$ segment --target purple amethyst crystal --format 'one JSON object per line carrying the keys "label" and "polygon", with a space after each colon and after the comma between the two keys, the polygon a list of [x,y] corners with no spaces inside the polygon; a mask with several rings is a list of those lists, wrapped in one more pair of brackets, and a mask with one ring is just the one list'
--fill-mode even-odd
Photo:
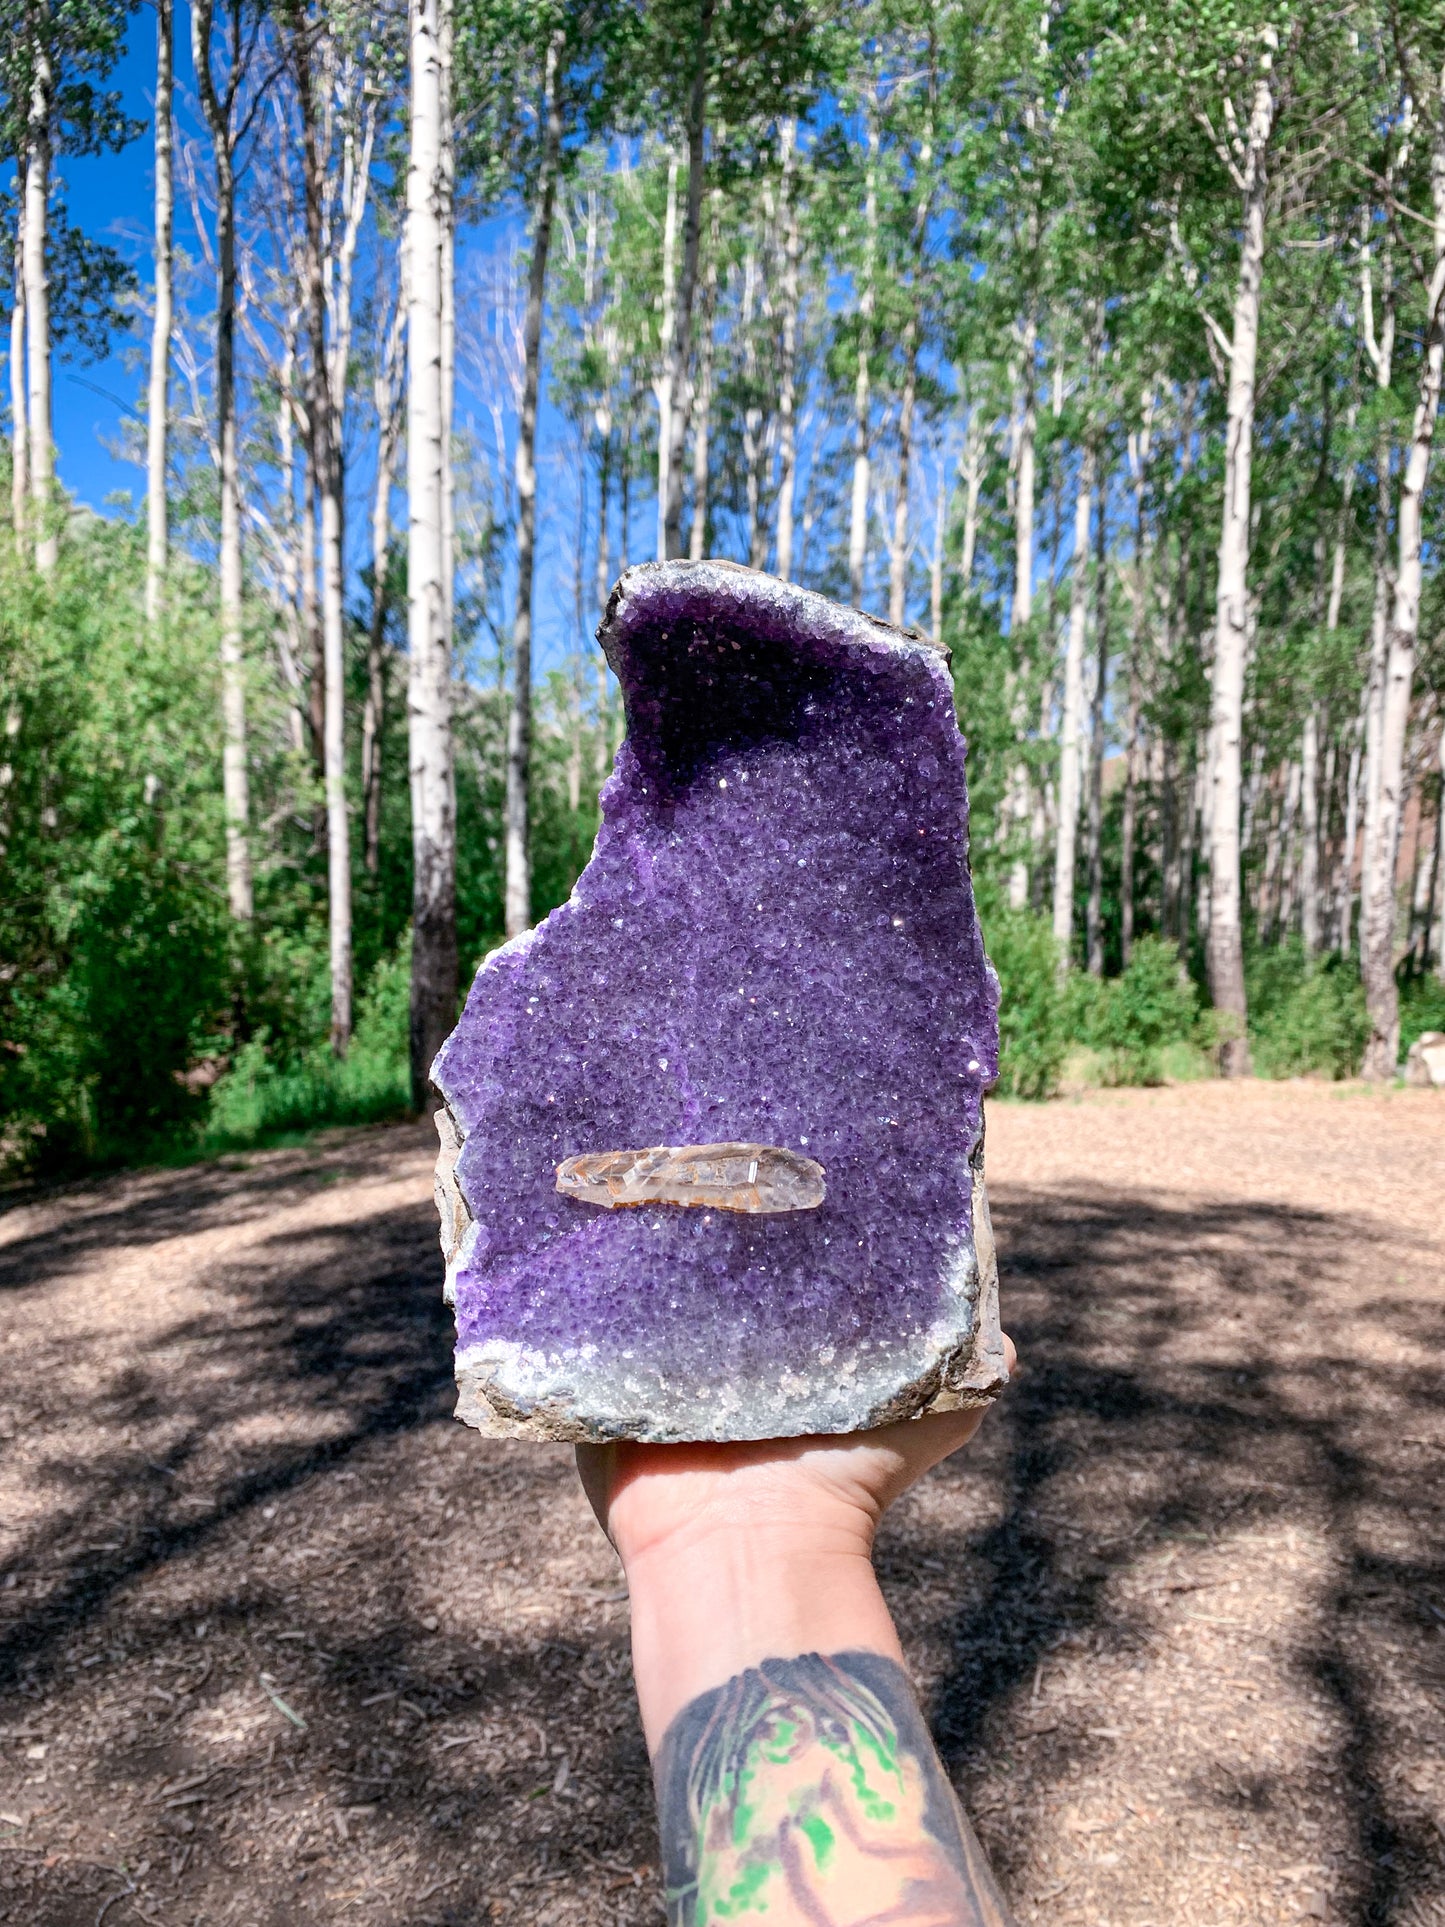
{"label": "purple amethyst crystal", "polygon": [[[605,789],[596,848],[568,903],[486,960],[432,1075],[445,1100],[438,1191],[457,1332],[458,1416],[492,1434],[577,1439],[735,1439],[856,1430],[917,1412],[983,1402],[1004,1383],[992,1242],[982,1184],[982,1094],[997,1073],[997,982],[984,954],[968,873],[965,759],[945,657],[922,639],[735,564],[678,562],[631,569],[615,588],[599,638],[622,685],[629,730]],[[827,1195],[815,1207],[754,1214],[665,1203],[610,1211],[557,1189],[564,1160],[655,1147],[776,1147],[822,1165]]]}

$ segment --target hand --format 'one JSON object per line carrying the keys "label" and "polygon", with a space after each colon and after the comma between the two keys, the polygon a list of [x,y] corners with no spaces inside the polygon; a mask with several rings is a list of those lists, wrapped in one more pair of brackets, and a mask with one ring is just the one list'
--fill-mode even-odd
{"label": "hand", "polygon": [[[858,1645],[901,1659],[895,1634],[870,1569],[874,1533],[885,1509],[921,1476],[972,1438],[985,1414],[977,1410],[905,1420],[867,1433],[719,1444],[578,1446],[577,1463],[584,1490],[623,1563],[632,1596],[639,1692],[650,1741],[685,1700],[764,1656]],[[1009,1371],[1015,1366],[1015,1348],[1005,1339]]]}
{"label": "hand", "polygon": [[[979,1428],[987,1407],[928,1416],[856,1434],[717,1444],[648,1445],[629,1442],[577,1446],[578,1473],[592,1508],[627,1569],[650,1554],[700,1542],[717,1533],[756,1526],[841,1535],[868,1552],[884,1510],[930,1469],[967,1443]],[[1008,1371],[1015,1369],[1016,1347],[1005,1337]]]}

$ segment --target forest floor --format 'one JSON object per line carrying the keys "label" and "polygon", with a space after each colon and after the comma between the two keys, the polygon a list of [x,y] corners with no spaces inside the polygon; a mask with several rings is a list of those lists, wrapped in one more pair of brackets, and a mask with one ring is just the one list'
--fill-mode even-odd
{"label": "forest floor", "polygon": [[[265,1927],[658,1922],[661,1914],[647,1767],[630,1691],[626,1598],[614,1559],[585,1511],[565,1449],[484,1443],[453,1422],[426,1128],[337,1133],[310,1146],[89,1183],[14,1204],[0,1224],[0,1919],[30,1927]],[[1352,1087],[1201,1084],[990,1110],[989,1164],[1007,1313],[1026,1367],[969,1452],[931,1476],[889,1519],[878,1562],[942,1750],[1023,1923],[1172,1927],[1298,1922],[1424,1927],[1445,1917],[1445,1095]]]}

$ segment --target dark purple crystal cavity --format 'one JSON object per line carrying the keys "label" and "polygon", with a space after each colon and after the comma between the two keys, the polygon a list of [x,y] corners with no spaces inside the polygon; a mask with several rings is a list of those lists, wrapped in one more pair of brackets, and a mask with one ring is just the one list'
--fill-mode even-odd
{"label": "dark purple crystal cavity", "polygon": [[[432,1073],[456,1125],[460,1240],[451,1267],[458,1332],[459,1414],[488,1430],[573,1438],[747,1438],[851,1430],[942,1403],[974,1402],[1002,1380],[996,1341],[982,1331],[972,1196],[985,1090],[997,1072],[997,982],[984,954],[968,873],[965,759],[945,657],[925,642],[771,578],[716,562],[633,568],[616,587],[599,637],[622,685],[629,731],[604,791],[596,849],[568,904],[486,960]],[[734,1140],[791,1147],[825,1166],[827,1197],[820,1209],[766,1218],[672,1207],[607,1212],[558,1195],[555,1167],[571,1154]]]}

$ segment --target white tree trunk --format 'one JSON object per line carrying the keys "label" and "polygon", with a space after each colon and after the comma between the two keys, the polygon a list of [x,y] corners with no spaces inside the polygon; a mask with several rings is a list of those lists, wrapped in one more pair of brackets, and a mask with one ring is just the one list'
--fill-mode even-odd
{"label": "white tree trunk", "polygon": [[1398,992],[1395,977],[1395,876],[1405,789],[1405,747],[1412,698],[1422,581],[1423,504],[1439,407],[1445,348],[1445,88],[1441,87],[1431,161],[1435,256],[1426,301],[1423,356],[1412,430],[1401,480],[1397,516],[1397,559],[1381,717],[1377,810],[1370,869],[1362,884],[1362,971],[1371,1029],[1363,1066],[1364,1076],[1379,1081],[1395,1075],[1399,1046]]}
{"label": "white tree trunk", "polygon": [[35,563],[42,575],[52,573],[58,557],[51,402],[51,351],[49,321],[49,287],[45,259],[50,181],[52,73],[48,51],[38,39],[32,45],[32,81],[27,125],[24,220],[24,258],[28,363],[28,460],[34,515]]}
{"label": "white tree trunk", "polygon": [[[291,40],[292,69],[300,108],[305,196],[305,285],[311,346],[310,428],[319,497],[323,691],[323,769],[326,806],[332,1051],[344,1056],[352,1033],[354,992],[350,820],[346,793],[343,414],[349,361],[351,266],[369,191],[371,108],[357,99],[335,100],[336,69],[334,41],[296,33]],[[336,118],[343,120],[339,231],[328,199],[329,152],[323,150],[323,118],[327,145]],[[316,100],[317,74],[327,91],[324,102]],[[358,108],[362,118],[360,143],[355,117]]]}
{"label": "white tree trunk", "polygon": [[975,403],[970,408],[968,426],[966,431],[963,469],[965,485],[965,504],[960,561],[960,579],[966,593],[970,588],[974,570],[979,518],[979,504],[983,471],[983,441],[979,409]]}
{"label": "white tree trunk", "polygon": [[147,623],[156,624],[161,614],[167,563],[167,445],[169,378],[172,323],[172,257],[173,201],[172,170],[172,0],[156,0],[157,55],[154,118],[154,230],[155,234],[154,309],[150,357],[147,418],[147,555],[145,609]]}
{"label": "white tree trunk", "polygon": [[25,535],[28,524],[28,411],[25,362],[26,328],[24,241],[24,156],[17,161],[17,227],[14,262],[9,364],[9,381],[12,424],[12,524],[18,553],[25,553]]}
{"label": "white tree trunk", "polygon": [[1096,656],[1092,691],[1089,801],[1087,831],[1089,886],[1086,919],[1088,973],[1100,979],[1103,974],[1103,876],[1102,853],[1105,716],[1109,679],[1109,656],[1107,514],[1108,487],[1106,473],[1100,476],[1098,512],[1095,525],[1094,616]]}
{"label": "white tree trunk", "polygon": [[[1033,549],[1036,484],[1036,423],[1035,362],[1037,346],[1037,327],[1032,311],[1022,329],[1018,387],[1015,396],[1012,430],[1012,456],[1014,497],[1015,575],[1010,629],[1017,654],[1019,633],[1032,622]],[[1029,819],[1028,772],[1020,757],[1010,769],[1004,819],[1018,825]],[[1010,866],[1009,901],[1011,909],[1022,910],[1028,902],[1029,874],[1027,862],[1019,855]],[[1022,734],[1023,719],[1016,697],[1011,706],[1016,737]]]}
{"label": "white tree trunk", "polygon": [[1363,846],[1360,881],[1361,911],[1359,938],[1363,965],[1367,891],[1375,869],[1375,853],[1380,815],[1381,747],[1389,637],[1390,594],[1388,544],[1390,475],[1388,443],[1382,430],[1377,451],[1377,508],[1376,551],[1368,669],[1364,695]]}
{"label": "white tree trunk", "polygon": [[1352,936],[1354,889],[1354,864],[1358,833],[1358,812],[1361,766],[1361,749],[1358,733],[1351,746],[1347,769],[1345,822],[1338,869],[1338,924],[1336,934],[1336,947],[1343,953],[1348,952]]}
{"label": "white tree trunk", "polygon": [[384,628],[387,611],[391,545],[391,502],[402,417],[404,363],[402,353],[407,294],[405,247],[397,249],[395,307],[373,382],[373,397],[378,426],[377,466],[371,515],[372,591],[368,641],[368,691],[363,713],[362,764],[364,863],[369,874],[378,874],[382,783],[383,737],[387,697]]}
{"label": "white tree trunk", "polygon": [[1445,984],[1445,722],[1442,722],[1438,750],[1438,760],[1441,776],[1441,785],[1437,807],[1436,846],[1436,895],[1434,916],[1435,974]]}
{"label": "white tree trunk", "polygon": [[1211,710],[1212,752],[1210,827],[1210,917],[1207,953],[1211,997],[1227,1024],[1221,1048],[1221,1068],[1226,1076],[1250,1073],[1242,933],[1240,816],[1243,701],[1250,632],[1248,579],[1255,382],[1264,258],[1267,192],[1266,165],[1276,110],[1273,58],[1277,39],[1268,32],[1252,104],[1244,157],[1237,172],[1242,192],[1242,243],[1230,341],[1223,508],[1217,580],[1217,612]]}
{"label": "white tree trunk", "polygon": [[1300,766],[1301,848],[1299,872],[1302,941],[1307,954],[1312,955],[1319,951],[1321,940],[1321,916],[1319,858],[1319,707],[1312,700],[1305,715],[1302,733]]}
{"label": "white tree trunk", "polygon": [[215,389],[220,496],[219,595],[223,741],[223,793],[226,828],[228,903],[233,918],[248,923],[254,911],[249,840],[249,792],[243,638],[240,471],[235,386],[236,285],[234,139],[230,113],[239,76],[231,73],[224,104],[216,92],[211,65],[212,0],[195,0],[192,9],[193,60],[212,146],[216,180],[217,308],[216,312]]}
{"label": "white tree trunk", "polygon": [[[743,414],[742,440],[744,461],[748,566],[761,569],[765,539],[761,515],[761,469],[763,449],[763,418],[761,409],[751,399]],[[750,398],[759,392],[756,315],[761,295],[761,272],[756,251],[750,244],[745,251],[740,326],[743,343],[743,369],[745,385]]]}
{"label": "white tree trunk", "polygon": [[776,541],[776,572],[783,581],[792,580],[797,453],[796,446],[796,376],[799,297],[800,229],[794,182],[797,122],[791,117],[784,121],[782,131],[782,178],[783,264],[781,282],[781,329],[779,383],[779,433],[780,465]]}
{"label": "white tree trunk", "polygon": [[939,464],[935,504],[932,550],[930,560],[930,636],[936,646],[942,646],[942,616],[945,550],[948,499],[947,450],[941,446],[938,452]]}
{"label": "white tree trunk", "polygon": [[877,165],[879,146],[876,92],[871,89],[865,101],[867,152],[864,207],[865,252],[859,302],[859,324],[854,392],[854,459],[850,512],[849,563],[850,599],[855,606],[862,607],[866,581],[868,538],[868,508],[871,480],[871,359],[873,348],[878,215],[877,202]]}
{"label": "white tree trunk", "polygon": [[[672,346],[677,317],[676,288],[676,248],[678,157],[669,148],[661,266],[661,316],[659,350],[659,373],[655,391],[659,409],[656,560],[667,560],[667,505],[670,494],[670,469],[672,445],[672,414],[678,400],[674,390],[675,373]],[[626,550],[626,530],[624,526],[622,549]]]}
{"label": "white tree trunk", "polygon": [[558,88],[563,35],[559,28],[549,39],[544,82],[543,143],[537,184],[527,302],[523,334],[523,381],[515,469],[518,510],[517,549],[517,598],[512,633],[513,677],[507,739],[505,825],[505,933],[510,938],[529,928],[531,921],[531,883],[529,797],[532,732],[532,630],[536,497],[535,447],[546,278],[562,127]]}
{"label": "white tree trunk", "polygon": [[1068,967],[1073,931],[1076,854],[1081,791],[1081,741],[1084,698],[1084,661],[1087,619],[1087,564],[1096,475],[1096,446],[1091,436],[1081,455],[1076,499],[1073,556],[1062,712],[1060,724],[1060,759],[1057,832],[1052,899],[1052,926],[1062,970]]}
{"label": "white tree trunk", "polygon": [[456,550],[455,477],[452,442],[455,415],[456,343],[455,227],[456,173],[453,110],[454,50],[454,0],[439,0],[439,38],[441,73],[441,362],[443,438],[442,451],[442,548],[445,638],[449,674],[455,631],[455,568]]}
{"label": "white tree trunk", "polygon": [[705,167],[706,114],[715,0],[699,0],[693,74],[687,120],[688,180],[681,266],[671,346],[672,369],[668,429],[667,485],[663,527],[663,551],[666,558],[680,556],[683,497],[683,455],[689,410],[688,377],[692,346],[692,327],[701,237],[701,216]]}
{"label": "white tree trunk", "polygon": [[689,535],[689,559],[700,562],[706,555],[709,502],[710,436],[714,361],[716,303],[720,241],[720,190],[714,187],[710,195],[712,214],[698,364],[697,391],[693,411],[693,487],[692,520]]}
{"label": "white tree trunk", "polygon": [[905,371],[898,426],[898,469],[890,557],[890,622],[896,627],[903,627],[906,617],[912,447],[917,378],[918,330],[916,315],[910,315],[905,327]]}
{"label": "white tree trunk", "polygon": [[447,221],[448,181],[443,146],[443,63],[440,10],[446,0],[409,0],[411,106],[406,219],[408,343],[407,447],[408,529],[408,750],[414,861],[411,1046],[413,1104],[420,1110],[427,1104],[429,1067],[455,1019],[458,968],[455,908],[455,793],[444,543],[445,473],[450,434],[443,376],[443,258]]}
{"label": "white tree trunk", "polygon": [[1037,349],[1037,324],[1031,313],[1022,330],[1019,388],[1015,400],[1013,435],[1015,567],[1011,625],[1017,630],[1031,623],[1033,602],[1033,551],[1036,484],[1036,420],[1035,361]]}

